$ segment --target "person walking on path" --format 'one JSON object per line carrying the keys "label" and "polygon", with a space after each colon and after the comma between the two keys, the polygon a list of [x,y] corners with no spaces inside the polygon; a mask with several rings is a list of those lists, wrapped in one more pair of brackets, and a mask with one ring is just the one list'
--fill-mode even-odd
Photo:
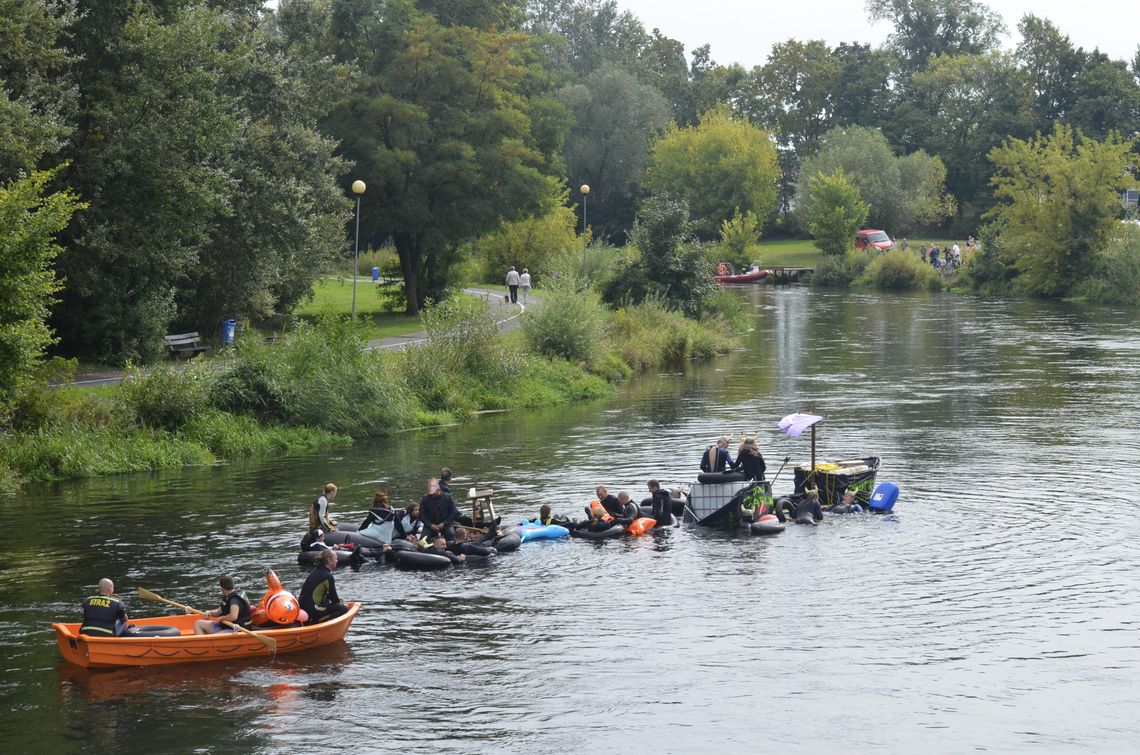
{"label": "person walking on path", "polygon": [[520,276],[513,266],[511,266],[506,277],[506,283],[509,289],[511,303],[517,303],[517,294],[520,283]]}
{"label": "person walking on path", "polygon": [[523,303],[525,306],[528,302],[529,292],[531,288],[531,277],[527,268],[523,268],[520,278],[520,284],[522,291]]}

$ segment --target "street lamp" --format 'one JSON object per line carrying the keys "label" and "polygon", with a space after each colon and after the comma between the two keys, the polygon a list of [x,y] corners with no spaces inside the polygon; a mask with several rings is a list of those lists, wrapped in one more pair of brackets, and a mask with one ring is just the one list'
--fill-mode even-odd
{"label": "street lamp", "polygon": [[582,184],[579,189],[582,196],[583,206],[583,220],[582,224],[583,250],[583,258],[582,273],[584,277],[586,273],[586,252],[587,238],[586,234],[587,228],[587,199],[590,192],[590,186],[587,184]]}
{"label": "street lamp", "polygon": [[366,190],[366,185],[362,180],[357,180],[352,183],[351,189],[356,196],[356,227],[354,253],[353,284],[352,315],[352,320],[355,324],[356,314],[356,283],[358,271],[359,241],[360,205],[361,197]]}

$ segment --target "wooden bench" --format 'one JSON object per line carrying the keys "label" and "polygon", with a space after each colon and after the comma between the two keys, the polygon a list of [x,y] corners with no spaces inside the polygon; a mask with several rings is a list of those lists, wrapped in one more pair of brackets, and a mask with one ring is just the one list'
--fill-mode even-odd
{"label": "wooden bench", "polygon": [[201,352],[208,351],[210,347],[199,345],[200,338],[198,332],[189,332],[189,333],[170,335],[164,336],[164,340],[171,354],[176,358],[186,353],[191,358]]}

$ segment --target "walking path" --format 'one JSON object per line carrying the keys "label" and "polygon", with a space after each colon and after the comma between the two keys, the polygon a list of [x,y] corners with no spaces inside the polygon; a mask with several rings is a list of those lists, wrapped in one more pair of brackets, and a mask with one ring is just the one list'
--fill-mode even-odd
{"label": "walking path", "polygon": [[[462,289],[466,293],[483,298],[501,333],[511,332],[521,324],[521,316],[527,307],[521,302],[512,305],[498,291],[480,287],[470,287]],[[367,350],[387,349],[396,350],[427,341],[427,334],[423,330],[412,333],[370,340],[366,346]],[[123,371],[106,371],[95,373],[77,375],[74,382],[58,384],[61,386],[92,387],[119,384],[123,378]],[[184,369],[188,362],[184,361],[176,364],[177,369]],[[532,291],[530,303],[534,307],[535,301]],[[144,374],[149,371],[144,369]]]}

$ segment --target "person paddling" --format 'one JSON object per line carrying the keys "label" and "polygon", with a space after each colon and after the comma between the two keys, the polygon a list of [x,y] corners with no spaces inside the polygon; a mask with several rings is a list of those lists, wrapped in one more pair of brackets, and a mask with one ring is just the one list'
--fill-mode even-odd
{"label": "person paddling", "polygon": [[222,599],[220,607],[206,612],[206,618],[195,621],[194,626],[194,633],[198,635],[235,631],[231,628],[221,622],[227,621],[238,626],[248,627],[252,613],[249,601],[240,593],[236,589],[232,576],[226,575],[218,579],[222,594]]}

